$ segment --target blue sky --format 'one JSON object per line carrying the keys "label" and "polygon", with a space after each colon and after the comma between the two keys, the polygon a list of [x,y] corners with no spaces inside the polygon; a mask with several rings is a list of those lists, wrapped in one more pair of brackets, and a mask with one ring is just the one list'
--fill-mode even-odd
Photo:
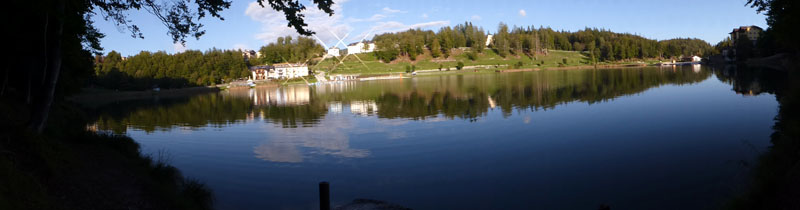
{"label": "blue sky", "polygon": [[[751,8],[743,6],[747,0],[673,0],[669,1],[599,0],[568,0],[550,1],[533,0],[527,1],[483,0],[447,1],[419,0],[389,1],[359,0],[335,1],[335,15],[331,18],[312,6],[305,12],[310,28],[318,33],[316,38],[329,47],[337,44],[337,36],[344,39],[345,44],[367,38],[377,33],[400,31],[417,27],[434,30],[447,25],[451,26],[468,21],[483,28],[488,32],[494,32],[499,22],[520,26],[548,26],[557,30],[575,31],[588,27],[604,28],[617,32],[627,32],[658,40],[682,37],[700,38],[714,44],[725,38],[734,27],[746,25],[756,25],[766,29],[765,17]],[[103,20],[101,14],[94,17],[96,25],[107,36],[100,41],[106,52],[115,50],[127,56],[143,51],[164,51],[172,53],[188,49],[206,50],[211,48],[228,49],[257,49],[281,36],[297,34],[287,26],[283,15],[266,8],[262,8],[250,0],[233,0],[231,7],[223,12],[224,21],[208,18],[201,20],[207,33],[199,40],[189,39],[184,47],[173,43],[165,28],[155,17],[144,11],[134,11],[129,14],[134,24],[139,26],[144,34],[144,39],[131,38],[129,32],[122,30],[110,22]]]}

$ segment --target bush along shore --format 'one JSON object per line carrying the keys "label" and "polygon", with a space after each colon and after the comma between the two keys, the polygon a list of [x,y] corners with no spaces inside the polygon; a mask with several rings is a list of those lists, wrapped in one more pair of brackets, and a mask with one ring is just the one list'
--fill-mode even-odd
{"label": "bush along shore", "polygon": [[28,108],[23,104],[3,101],[0,113],[4,119],[0,124],[0,194],[0,209],[197,209],[211,209],[213,205],[213,196],[210,190],[201,182],[183,177],[175,167],[168,165],[166,154],[142,155],[139,144],[127,136],[96,133],[91,126],[86,126],[87,116],[74,105],[64,102],[55,105],[46,130],[40,135],[25,129],[25,125]]}

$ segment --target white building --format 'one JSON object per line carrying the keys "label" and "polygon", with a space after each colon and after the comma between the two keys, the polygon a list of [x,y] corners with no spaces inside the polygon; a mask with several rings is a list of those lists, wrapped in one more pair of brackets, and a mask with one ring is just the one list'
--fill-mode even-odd
{"label": "white building", "polygon": [[269,78],[269,74],[274,71],[274,67],[265,65],[260,65],[258,66],[254,66],[250,67],[250,69],[252,76],[251,80],[257,80],[255,81],[261,80],[265,80]]}
{"label": "white building", "polygon": [[331,57],[340,56],[340,49],[338,48],[332,47],[327,50],[326,58],[327,57]]}
{"label": "white building", "polygon": [[302,64],[280,63],[278,64],[273,64],[274,68],[275,74],[271,75],[273,79],[277,79],[292,78],[308,76],[309,74],[309,70],[307,64]]}
{"label": "white building", "polygon": [[281,63],[270,66],[263,65],[250,67],[250,69],[252,76],[252,80],[280,79],[289,79],[298,77],[309,76],[309,70],[307,65],[298,63],[297,64],[285,63]]}
{"label": "white building", "polygon": [[488,36],[487,34],[487,37],[485,45],[486,47],[487,45],[487,47],[491,44],[493,40],[493,35],[489,34]]}
{"label": "white building", "polygon": [[696,56],[692,56],[691,58],[692,62],[701,62],[702,60],[702,58],[698,56],[694,55]]}
{"label": "white building", "polygon": [[[375,50],[375,46],[374,42],[359,42],[355,43],[352,43],[347,46],[347,55],[352,54],[365,53],[372,52]],[[366,44],[366,48],[365,50],[365,46]]]}

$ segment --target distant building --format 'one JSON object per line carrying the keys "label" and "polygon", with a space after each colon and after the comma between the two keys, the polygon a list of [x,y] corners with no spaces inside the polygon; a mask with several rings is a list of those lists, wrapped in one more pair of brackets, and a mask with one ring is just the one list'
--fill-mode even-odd
{"label": "distant building", "polygon": [[340,49],[338,48],[332,47],[328,49],[327,52],[326,56],[329,57],[341,56],[340,55]]}
{"label": "distant building", "polygon": [[254,66],[250,67],[251,75],[253,80],[281,79],[289,79],[298,77],[309,76],[309,71],[308,66],[304,64],[278,63],[280,64],[268,65],[262,65]]}
{"label": "distant building", "polygon": [[701,57],[694,55],[696,56],[689,57],[685,57],[680,60],[683,62],[701,62],[702,60],[702,58]]}
{"label": "distant building", "polygon": [[242,54],[242,55],[244,58],[244,59],[248,60],[252,58],[257,58],[260,53],[255,52],[257,51],[251,50],[241,50]]}
{"label": "distant building", "polygon": [[270,72],[274,72],[274,67],[266,65],[257,65],[259,66],[254,66],[250,67],[251,74],[252,76],[251,80],[265,80],[269,78],[268,75]]}
{"label": "distant building", "polygon": [[487,47],[491,44],[493,40],[493,35],[489,34],[488,36],[487,34],[487,37],[485,45],[486,47],[487,45]]}
{"label": "distant building", "polygon": [[763,29],[757,26],[741,26],[741,27],[733,29],[733,30],[730,34],[732,43],[734,44],[742,36],[746,37],[750,40],[755,44],[763,30]]}
{"label": "distant building", "polygon": [[[372,52],[374,51],[376,46],[374,42],[358,42],[356,43],[352,43],[348,45],[346,50],[348,55],[351,54],[365,53]],[[366,49],[365,47],[366,44]]]}
{"label": "distant building", "polygon": [[302,64],[281,63],[275,64],[273,66],[275,70],[275,75],[271,78],[275,79],[279,79],[292,78],[307,76],[309,75],[309,70],[307,64]]}

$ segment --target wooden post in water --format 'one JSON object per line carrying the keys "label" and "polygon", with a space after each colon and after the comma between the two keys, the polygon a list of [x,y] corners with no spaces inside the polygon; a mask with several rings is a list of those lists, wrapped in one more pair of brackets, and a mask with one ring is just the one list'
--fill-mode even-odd
{"label": "wooden post in water", "polygon": [[329,210],[331,209],[330,202],[330,194],[329,183],[324,181],[319,183],[320,206],[320,210]]}

